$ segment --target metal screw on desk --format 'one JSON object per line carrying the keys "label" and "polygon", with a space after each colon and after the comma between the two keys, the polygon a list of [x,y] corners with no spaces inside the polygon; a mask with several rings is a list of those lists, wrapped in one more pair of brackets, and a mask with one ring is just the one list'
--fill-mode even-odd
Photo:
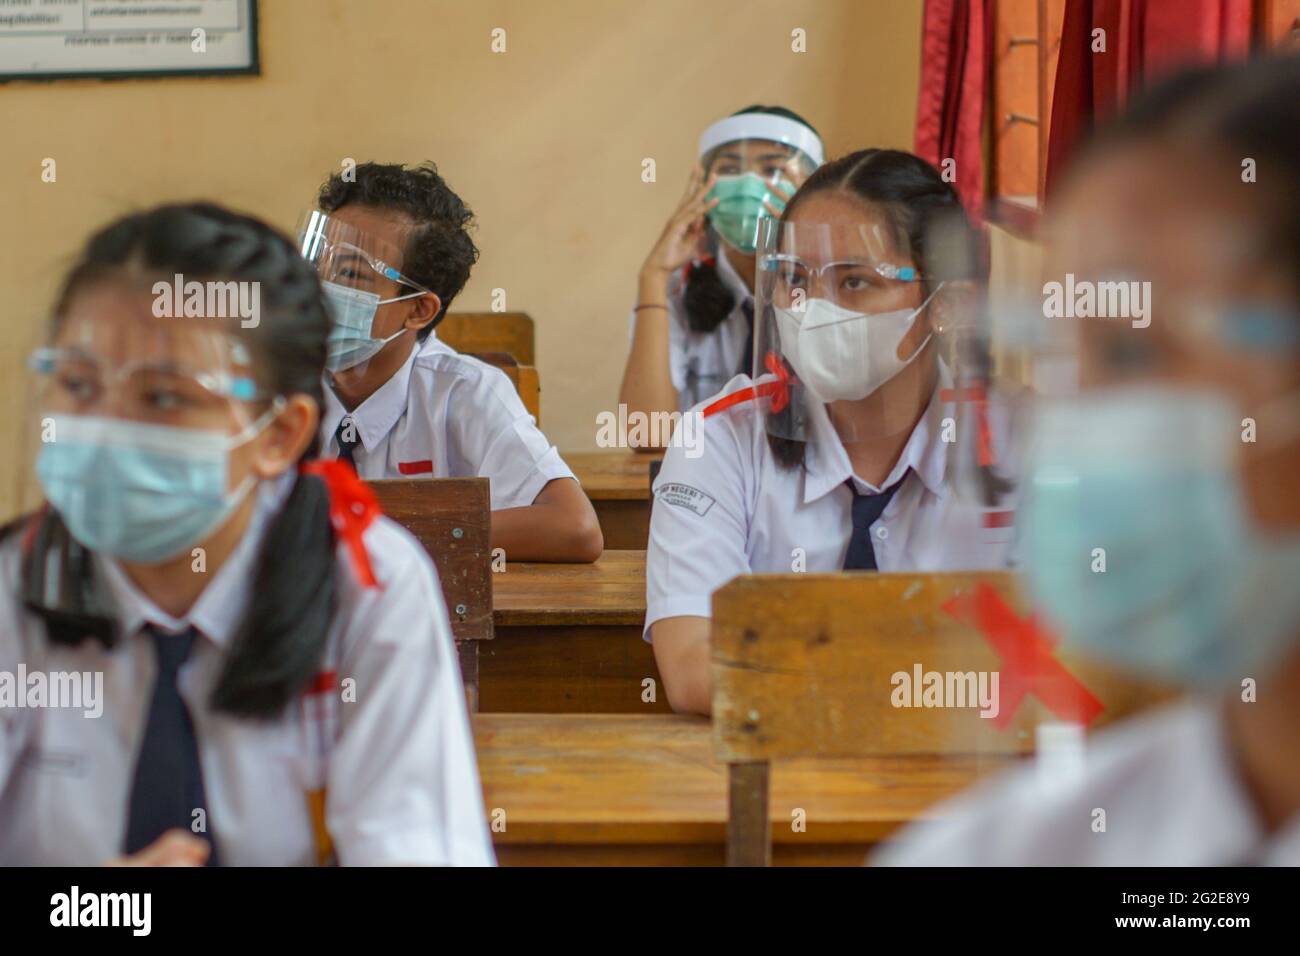
{"label": "metal screw on desk", "polygon": [[453,528],[452,533],[453,538],[459,539],[462,538],[464,533],[462,529],[457,527],[458,528]]}
{"label": "metal screw on desk", "polygon": [[467,611],[467,608],[465,604],[457,604],[455,608],[455,613],[461,616],[465,615]]}
{"label": "metal screw on desk", "polygon": [[760,719],[760,713],[756,710],[749,710],[747,717],[748,722],[756,724]]}

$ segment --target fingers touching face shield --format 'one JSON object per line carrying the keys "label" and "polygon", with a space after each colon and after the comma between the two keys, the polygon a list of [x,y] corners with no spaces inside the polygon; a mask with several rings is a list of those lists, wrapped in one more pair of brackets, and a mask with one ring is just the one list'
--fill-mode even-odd
{"label": "fingers touching face shield", "polygon": [[[401,246],[349,221],[346,209],[332,217],[315,210],[304,215],[299,230],[300,252],[318,271],[334,324],[328,345],[327,368],[332,373],[347,372],[359,377],[364,375],[370,362],[392,342],[411,329],[400,316],[387,317],[381,307],[434,294],[398,270],[402,260]],[[390,223],[395,232],[403,230]]]}
{"label": "fingers touching face shield", "polygon": [[709,214],[710,223],[723,241],[742,254],[753,255],[757,247],[759,223],[764,219],[779,216],[794,193],[824,160],[822,142],[810,128],[792,119],[774,114],[745,113],[723,119],[707,128],[700,137],[699,156],[706,175],[716,178],[707,198],[718,202]]}

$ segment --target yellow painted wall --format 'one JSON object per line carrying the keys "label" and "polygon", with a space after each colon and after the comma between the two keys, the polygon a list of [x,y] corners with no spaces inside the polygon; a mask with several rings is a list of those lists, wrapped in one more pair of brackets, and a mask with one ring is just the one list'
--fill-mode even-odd
{"label": "yellow painted wall", "polygon": [[[91,230],[119,214],[163,201],[206,197],[253,212],[289,230],[320,182],[345,159],[411,162],[430,157],[478,215],[481,259],[457,309],[487,310],[493,288],[506,289],[508,308],[530,312],[537,324],[544,429],[562,449],[593,449],[597,413],[613,407],[628,341],[627,317],[637,269],[681,193],[703,125],[755,101],[790,106],[819,126],[832,156],[867,145],[910,147],[917,92],[922,0],[260,0],[262,76],[0,84],[0,302],[0,398],[10,412],[0,420],[0,448],[12,448],[23,408],[22,358],[35,343],[62,272]],[[0,515],[13,510],[17,462],[0,455]],[[506,29],[507,53],[490,52],[490,30]],[[41,182],[41,162],[48,157],[57,161],[57,183]],[[642,159],[657,160],[658,183],[641,182]],[[791,30],[806,30],[807,53],[791,52]]]}

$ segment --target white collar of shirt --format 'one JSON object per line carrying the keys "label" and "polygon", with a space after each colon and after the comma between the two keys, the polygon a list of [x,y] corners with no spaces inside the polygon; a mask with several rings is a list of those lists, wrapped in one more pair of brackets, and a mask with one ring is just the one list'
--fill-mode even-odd
{"label": "white collar of shirt", "polygon": [[753,296],[743,280],[733,267],[721,242],[715,257],[718,274],[724,283],[736,296],[736,307],[738,308],[746,301],[752,301]]}
{"label": "white collar of shirt", "polygon": [[364,449],[370,451],[377,447],[393,428],[407,408],[409,384],[414,363],[417,357],[434,338],[432,331],[423,343],[417,342],[399,370],[350,413],[345,409],[335,394],[327,374],[324,379],[325,410],[324,417],[325,433],[331,440],[336,432],[340,421],[345,417],[350,417],[355,425],[358,437]]}
{"label": "white collar of shirt", "polygon": [[945,364],[940,360],[938,381],[926,411],[913,430],[896,463],[880,489],[875,489],[855,476],[847,452],[823,405],[816,403],[809,404],[809,420],[813,439],[806,445],[804,495],[805,504],[821,498],[851,478],[859,490],[878,492],[901,480],[909,469],[915,472],[928,490],[936,496],[944,495],[948,444],[940,439],[944,404],[940,399],[940,391],[951,386],[951,376]]}
{"label": "white collar of shirt", "polygon": [[220,647],[227,648],[243,618],[251,591],[254,565],[271,518],[280,508],[291,491],[296,475],[291,472],[271,481],[261,483],[257,489],[257,499],[245,534],[184,617],[179,620],[161,609],[138,589],[115,560],[96,555],[97,567],[107,585],[117,611],[123,635],[132,636],[148,623],[168,632],[180,632],[191,626]]}

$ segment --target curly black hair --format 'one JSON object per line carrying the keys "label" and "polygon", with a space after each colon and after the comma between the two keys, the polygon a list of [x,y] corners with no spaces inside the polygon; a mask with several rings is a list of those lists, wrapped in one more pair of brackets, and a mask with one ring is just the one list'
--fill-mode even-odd
{"label": "curly black hair", "polygon": [[434,320],[419,331],[419,339],[423,341],[445,315],[451,303],[466,285],[479,253],[469,233],[473,223],[473,212],[448,185],[430,160],[414,166],[368,162],[355,167],[355,179],[336,172],[323,184],[318,195],[318,207],[328,214],[348,205],[358,205],[399,212],[410,218],[415,225],[408,238],[401,271],[436,294],[443,306]]}

